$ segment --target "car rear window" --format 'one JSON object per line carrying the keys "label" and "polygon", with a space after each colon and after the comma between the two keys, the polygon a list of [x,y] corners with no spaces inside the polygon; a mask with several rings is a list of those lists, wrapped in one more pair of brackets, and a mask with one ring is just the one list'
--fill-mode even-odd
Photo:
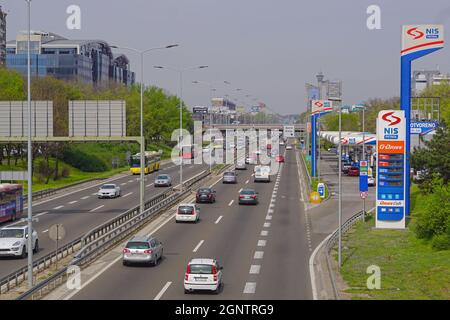
{"label": "car rear window", "polygon": [[210,189],[199,189],[198,192],[201,193],[208,193],[209,194],[210,193]]}
{"label": "car rear window", "polygon": [[241,193],[241,195],[254,195],[255,193],[254,191],[250,190],[242,190]]}
{"label": "car rear window", "polygon": [[147,249],[149,248],[149,244],[146,242],[140,242],[135,241],[131,242],[128,242],[127,246],[125,246],[129,249]]}
{"label": "car rear window", "polygon": [[190,273],[193,274],[212,274],[212,265],[198,264],[190,264]]}
{"label": "car rear window", "polygon": [[104,185],[100,188],[105,189],[114,189],[115,187],[115,185]]}
{"label": "car rear window", "polygon": [[193,214],[193,207],[189,206],[180,206],[178,209],[178,213],[181,214]]}
{"label": "car rear window", "polygon": [[232,172],[226,172],[225,171],[224,176],[233,176],[236,175]]}
{"label": "car rear window", "polygon": [[166,175],[160,175],[156,178],[159,179],[168,179],[168,176]]}

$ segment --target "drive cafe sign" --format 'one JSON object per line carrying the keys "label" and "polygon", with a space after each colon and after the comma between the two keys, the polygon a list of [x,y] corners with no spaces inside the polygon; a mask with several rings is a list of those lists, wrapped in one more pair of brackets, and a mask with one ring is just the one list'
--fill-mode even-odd
{"label": "drive cafe sign", "polygon": [[[405,191],[405,184],[404,180],[405,174],[405,146],[406,130],[405,113],[401,110],[385,110],[379,112],[377,120],[377,179],[378,177],[376,200],[376,228],[382,228],[405,229],[405,203],[404,199]],[[395,168],[401,162],[404,168],[400,168],[404,173],[399,175],[397,174],[392,175],[388,172],[397,172]],[[400,160],[397,162],[386,163],[387,160],[395,158]],[[403,177],[403,181],[395,181],[395,176],[399,176]]]}

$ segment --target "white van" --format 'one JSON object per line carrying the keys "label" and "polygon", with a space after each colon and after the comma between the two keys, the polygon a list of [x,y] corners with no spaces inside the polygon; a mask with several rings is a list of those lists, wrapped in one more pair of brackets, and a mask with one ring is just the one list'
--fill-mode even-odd
{"label": "white van", "polygon": [[269,166],[263,166],[259,165],[254,167],[254,182],[264,181],[266,182],[271,182],[270,175],[271,170]]}

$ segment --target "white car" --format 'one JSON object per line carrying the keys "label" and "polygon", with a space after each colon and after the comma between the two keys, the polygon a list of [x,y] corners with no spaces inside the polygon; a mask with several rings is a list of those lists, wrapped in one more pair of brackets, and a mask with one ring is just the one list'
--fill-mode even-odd
{"label": "white car", "polygon": [[292,150],[292,145],[287,145],[286,148],[286,150]]}
{"label": "white car", "polygon": [[176,223],[181,222],[192,222],[196,223],[199,221],[200,217],[200,210],[198,206],[194,204],[190,203],[188,204],[182,204],[178,205],[177,211],[175,217]]}
{"label": "white car", "polygon": [[120,197],[121,193],[120,187],[115,184],[105,184],[101,186],[97,194],[97,195],[99,199],[104,198],[113,198]]}
{"label": "white car", "polygon": [[369,176],[368,179],[368,186],[374,186],[376,185],[376,181],[374,177]]}
{"label": "white car", "polygon": [[184,292],[188,293],[192,292],[196,290],[205,290],[212,291],[216,294],[219,293],[222,282],[222,273],[223,267],[219,264],[217,260],[209,258],[196,258],[190,260],[187,266],[184,281]]}
{"label": "white car", "polygon": [[[28,248],[28,227],[24,226],[14,227],[11,226],[0,229],[0,257],[5,256],[10,256],[15,257],[19,256],[23,258],[27,258]],[[32,249],[34,253],[38,252],[39,248],[39,243],[37,231],[33,230],[32,235]]]}
{"label": "white car", "polygon": [[254,182],[265,181],[265,182],[269,182],[271,181],[270,174],[271,170],[270,166],[263,166],[257,165],[259,166],[255,166],[254,171]]}
{"label": "white car", "polygon": [[284,141],[281,140],[280,142],[280,146],[281,144],[282,146],[285,145]]}

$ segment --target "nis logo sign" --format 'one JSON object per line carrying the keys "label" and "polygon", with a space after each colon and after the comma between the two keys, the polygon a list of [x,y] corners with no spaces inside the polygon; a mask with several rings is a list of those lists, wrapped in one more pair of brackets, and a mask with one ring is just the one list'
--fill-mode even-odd
{"label": "nis logo sign", "polygon": [[397,127],[392,127],[401,122],[400,118],[394,115],[394,112],[387,112],[389,113],[385,113],[382,117],[382,120],[388,125],[384,126],[383,131],[384,139],[395,140],[399,139],[398,138],[399,132],[399,128]]}
{"label": "nis logo sign", "polygon": [[414,27],[407,30],[407,34],[414,40],[417,40],[425,37],[425,39],[438,39],[439,37],[439,28],[425,28],[425,32],[421,31],[418,27]]}

